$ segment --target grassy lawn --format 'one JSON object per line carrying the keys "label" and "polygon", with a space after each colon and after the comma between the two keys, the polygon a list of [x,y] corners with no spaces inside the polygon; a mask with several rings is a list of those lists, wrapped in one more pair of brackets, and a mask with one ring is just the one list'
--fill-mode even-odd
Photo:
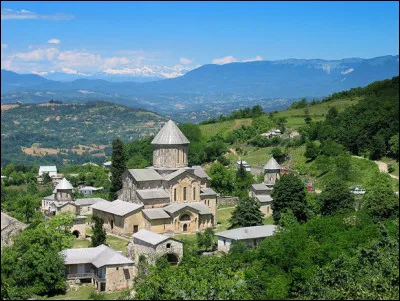
{"label": "grassy lawn", "polygon": [[218,232],[226,230],[230,225],[228,221],[234,209],[234,207],[230,207],[226,208],[222,208],[217,210],[217,223],[218,223],[215,231]]}
{"label": "grassy lawn", "polygon": [[76,239],[73,243],[72,248],[86,248],[90,247],[91,242],[89,240],[85,239]]}
{"label": "grassy lawn", "polygon": [[[75,291],[76,290],[70,290],[64,295],[58,295],[51,297],[48,298],[48,300],[89,300],[90,296],[95,292],[95,288],[93,286],[89,285],[85,285],[80,287]],[[110,300],[117,300],[127,295],[128,291],[117,291],[119,292],[105,293],[99,293],[100,297],[99,299]]]}
{"label": "grassy lawn", "polygon": [[107,235],[106,242],[109,246],[111,248],[117,251],[122,251],[123,254],[126,255],[128,241],[124,240],[114,236]]}

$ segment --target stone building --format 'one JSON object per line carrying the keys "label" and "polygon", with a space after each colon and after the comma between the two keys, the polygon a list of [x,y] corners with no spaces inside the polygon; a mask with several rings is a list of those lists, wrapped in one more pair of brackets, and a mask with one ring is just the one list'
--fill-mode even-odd
{"label": "stone building", "polygon": [[[153,166],[141,169],[127,169],[123,175],[123,187],[118,193],[118,199],[142,206],[142,222],[138,219],[135,225],[139,225],[139,230],[143,228],[157,232],[191,232],[200,231],[206,227],[212,227],[216,225],[217,195],[210,187],[210,179],[200,166],[188,167],[188,148],[189,142],[173,121],[169,120],[152,141],[153,149]],[[184,204],[186,206],[170,207],[174,204]]]}
{"label": "stone building", "polygon": [[133,283],[133,279],[136,274],[136,269],[133,261],[120,253],[104,245],[93,248],[88,248],[68,249],[61,252],[65,257],[65,273],[67,280],[79,280],[82,282],[90,282],[95,286],[97,290],[109,292],[116,290],[130,289]]}
{"label": "stone building", "polygon": [[273,235],[277,227],[278,226],[272,225],[263,225],[265,226],[260,226],[246,227],[229,230],[223,231],[214,234],[218,239],[218,251],[228,252],[230,248],[233,241],[240,241],[244,243],[249,247],[255,247],[259,245],[262,240],[269,236]]}
{"label": "stone building", "polygon": [[272,157],[267,163],[264,167],[264,183],[269,186],[271,186],[275,185],[276,180],[279,179],[280,179],[281,167],[276,160]]}
{"label": "stone building", "polygon": [[17,234],[23,231],[27,226],[27,225],[21,222],[14,218],[13,218],[2,212],[1,213],[1,247],[11,245],[13,242],[13,237]]}
{"label": "stone building", "polygon": [[264,183],[260,183],[262,184],[252,184],[249,190],[249,196],[254,198],[259,201],[260,205],[260,210],[264,213],[265,217],[271,217],[272,215],[272,211],[271,207],[272,199],[271,194],[273,190],[273,188],[268,186]]}
{"label": "stone building", "polygon": [[136,265],[138,264],[140,255],[144,255],[146,258],[148,263],[154,264],[157,258],[161,256],[166,256],[168,261],[172,263],[179,263],[183,256],[183,243],[173,238],[149,231],[145,229],[143,229],[138,232],[132,235],[132,242],[128,246],[128,252],[134,261]]}

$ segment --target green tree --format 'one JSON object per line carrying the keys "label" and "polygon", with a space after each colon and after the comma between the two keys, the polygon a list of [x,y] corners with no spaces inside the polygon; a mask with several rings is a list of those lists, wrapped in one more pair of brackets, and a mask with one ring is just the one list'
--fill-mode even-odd
{"label": "green tree", "polygon": [[44,173],[43,176],[43,182],[44,184],[48,184],[48,183],[52,182],[52,180],[48,173]]}
{"label": "green tree", "polygon": [[21,199],[20,204],[20,210],[23,212],[25,219],[26,222],[29,223],[35,212],[35,197],[31,195],[26,195]]}
{"label": "green tree", "polygon": [[115,138],[112,144],[112,162],[110,170],[111,172],[111,176],[110,199],[114,200],[118,197],[117,193],[122,187],[122,175],[126,169],[126,165],[124,151],[124,146],[122,140],[119,138]]}
{"label": "green tree", "polygon": [[92,215],[92,220],[94,221],[94,225],[92,227],[93,234],[92,237],[92,243],[91,245],[92,247],[96,247],[102,244],[106,244],[106,232],[104,228],[103,229],[104,220],[100,217],[94,215],[93,217]]}
{"label": "green tree", "polygon": [[300,178],[293,174],[283,174],[280,179],[276,181],[273,192],[271,196],[273,199],[271,207],[273,211],[273,217],[275,224],[280,224],[281,214],[288,211],[290,209],[298,221],[307,221],[307,208],[305,200],[305,186]]}
{"label": "green tree", "polygon": [[346,186],[342,180],[336,178],[336,179],[329,183],[318,197],[320,205],[322,215],[330,215],[338,212],[339,211],[351,211],[355,210],[355,202],[354,197]]}
{"label": "green tree", "polygon": [[271,150],[271,152],[272,156],[276,159],[278,163],[282,163],[285,159],[287,155],[287,153],[283,151],[282,150],[280,147],[276,147]]}
{"label": "green tree", "polygon": [[211,178],[211,185],[216,191],[225,195],[232,195],[235,187],[234,178],[234,176],[232,172],[226,168],[220,163],[213,163],[209,169],[207,171]]}
{"label": "green tree", "polygon": [[240,197],[244,197],[248,194],[248,190],[253,182],[254,184],[254,179],[251,173],[247,172],[243,166],[241,161],[239,168],[236,172],[235,181],[235,195]]}
{"label": "green tree", "polygon": [[394,156],[395,155],[397,158],[399,155],[399,134],[395,134],[397,135],[394,135],[390,138],[389,143],[390,150]]}
{"label": "green tree", "polygon": [[231,226],[230,228],[244,227],[262,225],[263,221],[264,214],[261,212],[259,203],[256,199],[247,196],[239,198],[239,199],[237,204],[229,220]]}
{"label": "green tree", "polygon": [[315,159],[318,155],[319,154],[319,150],[315,142],[311,141],[308,141],[306,145],[306,150],[304,154],[305,157],[311,161]]}
{"label": "green tree", "polygon": [[398,217],[399,211],[399,201],[398,197],[394,194],[393,189],[388,187],[382,186],[375,186],[368,190],[363,200],[363,206],[371,216],[375,219],[379,220],[386,219],[394,217]]}
{"label": "green tree", "polygon": [[206,228],[203,233],[197,233],[197,242],[199,249],[204,247],[206,251],[210,248],[212,250],[214,246],[214,232],[212,228]]}
{"label": "green tree", "polygon": [[372,138],[370,145],[370,159],[373,160],[379,159],[386,154],[386,146],[385,141],[382,135],[378,135],[378,134],[373,137]]}

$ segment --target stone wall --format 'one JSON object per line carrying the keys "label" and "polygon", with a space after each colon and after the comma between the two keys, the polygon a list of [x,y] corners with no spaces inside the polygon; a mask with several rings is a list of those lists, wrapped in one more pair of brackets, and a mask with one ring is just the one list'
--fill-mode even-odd
{"label": "stone wall", "polygon": [[140,209],[136,211],[130,213],[124,216],[120,216],[116,215],[106,212],[95,209],[93,209],[93,215],[103,218],[104,222],[104,227],[107,232],[118,234],[132,234],[134,230],[134,226],[138,226],[138,231],[145,228],[144,223],[143,215]]}
{"label": "stone wall", "polygon": [[136,274],[135,271],[135,267],[132,265],[120,265],[116,266],[106,266],[106,272],[105,276],[106,280],[106,286],[105,290],[110,291],[128,289],[132,287],[133,283],[133,279]]}
{"label": "stone wall", "polygon": [[221,205],[226,206],[236,206],[238,201],[238,198],[236,197],[218,197],[217,204],[217,208],[220,208]]}

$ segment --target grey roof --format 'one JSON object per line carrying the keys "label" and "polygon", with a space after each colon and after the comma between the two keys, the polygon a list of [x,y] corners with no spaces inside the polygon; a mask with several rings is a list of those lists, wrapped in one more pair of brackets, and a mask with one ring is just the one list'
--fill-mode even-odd
{"label": "grey roof", "polygon": [[85,206],[92,205],[98,202],[108,202],[107,200],[100,198],[83,198],[81,199],[77,199],[75,200],[75,204],[79,206]]}
{"label": "grey roof", "polygon": [[260,203],[263,203],[272,202],[273,199],[272,198],[270,195],[256,195],[255,198],[259,200]]}
{"label": "grey roof", "polygon": [[257,238],[261,238],[273,235],[275,230],[276,230],[277,226],[273,225],[263,225],[265,226],[260,226],[246,227],[229,230],[224,231],[216,233],[215,234],[216,236],[223,237],[235,240],[253,239]]}
{"label": "grey roof", "polygon": [[90,162],[88,162],[81,165],[84,166],[89,165],[94,166],[100,166],[98,164]]}
{"label": "grey roof", "polygon": [[192,167],[194,170],[194,174],[199,177],[202,178],[207,178],[208,180],[212,180],[211,179],[203,169],[201,166],[192,166]]}
{"label": "grey roof", "polygon": [[208,206],[203,203],[199,202],[190,202],[186,203],[173,203],[162,208],[167,212],[170,213],[174,213],[186,207],[188,207],[194,209],[199,212],[200,215],[207,214],[212,214]]}
{"label": "grey roof", "polygon": [[249,165],[246,161],[242,160],[241,161],[237,161],[237,165],[240,165],[242,163],[243,166],[249,166]]}
{"label": "grey roof", "polygon": [[251,185],[254,190],[271,190],[274,188],[269,187],[264,183],[260,183],[262,184],[253,184]]}
{"label": "grey roof", "polygon": [[180,175],[190,169],[186,168],[179,168],[179,169],[175,171],[164,176],[164,179],[167,181],[169,181]]}
{"label": "grey roof", "polygon": [[143,207],[143,204],[130,203],[118,199],[112,202],[98,202],[91,206],[92,208],[97,210],[102,211],[121,216],[123,216],[138,209]]}
{"label": "grey roof", "polygon": [[2,230],[8,226],[11,225],[15,224],[16,225],[23,225],[25,228],[26,226],[25,224],[10,216],[2,212],[1,213],[1,230]]}
{"label": "grey roof", "polygon": [[145,168],[147,169],[128,169],[128,170],[137,182],[138,181],[146,181],[161,180],[163,179],[161,175],[157,173],[157,171],[153,169],[148,168],[150,169]]}
{"label": "grey roof", "polygon": [[126,265],[124,264],[132,265],[135,263],[130,259],[108,247],[103,244],[99,246],[94,248],[87,248],[69,249],[59,252],[65,255],[65,264],[69,265],[72,264],[76,264],[91,263],[98,268],[105,266],[112,265]]}
{"label": "grey roof", "polygon": [[205,189],[201,189],[201,191],[200,195],[204,196],[209,195],[213,196],[218,194],[212,189],[210,188],[203,188]]}
{"label": "grey roof", "polygon": [[83,190],[87,190],[94,191],[101,190],[104,188],[102,187],[98,187],[87,186],[79,188],[79,191]]}
{"label": "grey roof", "polygon": [[170,217],[164,209],[160,208],[153,208],[151,209],[143,209],[142,211],[148,218],[152,220],[159,219],[163,219],[170,218]]}
{"label": "grey roof", "polygon": [[169,120],[159,132],[155,137],[151,143],[152,144],[164,145],[168,145],[173,144],[171,145],[182,144],[189,144],[190,142],[172,120]]}
{"label": "grey roof", "polygon": [[54,194],[52,194],[52,195],[44,197],[43,199],[46,200],[54,200]]}
{"label": "grey roof", "polygon": [[57,172],[57,170],[56,166],[40,166],[39,169],[39,171],[46,172]]}
{"label": "grey roof", "polygon": [[265,170],[272,170],[281,169],[281,167],[278,163],[274,158],[273,156],[267,163],[264,167]]}
{"label": "grey roof", "polygon": [[136,190],[141,199],[160,199],[169,198],[169,194],[163,189],[145,189],[143,190]]}
{"label": "grey roof", "polygon": [[69,181],[65,178],[63,178],[57,185],[55,188],[55,191],[60,190],[69,190],[73,189],[73,187]]}
{"label": "grey roof", "polygon": [[70,204],[76,207],[76,204],[73,202],[68,201],[66,202],[54,202],[54,204],[55,206],[60,208],[61,207],[66,206],[64,205]]}
{"label": "grey roof", "polygon": [[132,237],[139,240],[143,241],[155,246],[164,241],[165,241],[172,238],[160,234],[144,229],[143,229],[133,234]]}

